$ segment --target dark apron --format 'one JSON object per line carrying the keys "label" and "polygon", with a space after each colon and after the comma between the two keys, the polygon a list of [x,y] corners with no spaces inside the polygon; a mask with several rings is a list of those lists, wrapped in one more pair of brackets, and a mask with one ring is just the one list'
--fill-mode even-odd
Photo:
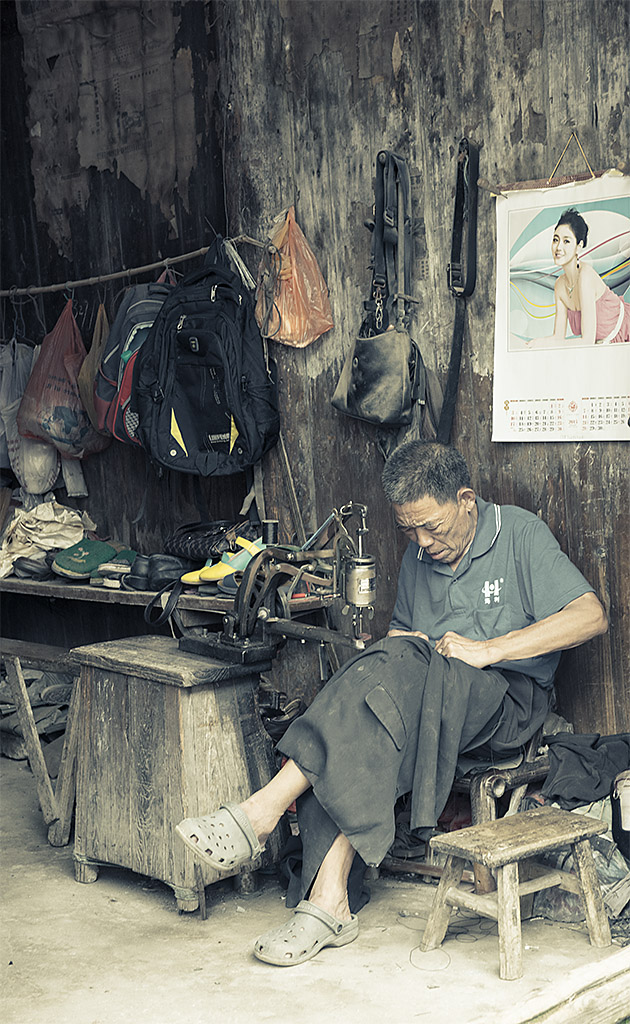
{"label": "dark apron", "polygon": [[309,889],[323,859],[339,830],[345,835],[365,863],[377,866],[386,854],[395,836],[394,806],[399,795],[412,793],[410,828],[433,828],[446,802],[453,782],[459,754],[488,744],[492,750],[503,751],[521,746],[538,728],[546,715],[549,695],[522,673],[474,668],[459,660],[443,658],[418,637],[386,637],[344,664],[321,691],[306,712],[292,724],[278,744],[279,751],[296,762],[313,787],[298,799],[298,818],[303,846],[301,898]]}

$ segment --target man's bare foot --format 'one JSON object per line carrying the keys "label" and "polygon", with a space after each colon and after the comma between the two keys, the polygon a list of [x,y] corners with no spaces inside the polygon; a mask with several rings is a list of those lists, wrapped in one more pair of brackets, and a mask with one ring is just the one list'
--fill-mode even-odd
{"label": "man's bare foot", "polygon": [[264,842],[284,813],[294,800],[310,787],[310,782],[294,762],[290,758],[272,780],[242,803],[241,808],[248,818],[260,841]]}

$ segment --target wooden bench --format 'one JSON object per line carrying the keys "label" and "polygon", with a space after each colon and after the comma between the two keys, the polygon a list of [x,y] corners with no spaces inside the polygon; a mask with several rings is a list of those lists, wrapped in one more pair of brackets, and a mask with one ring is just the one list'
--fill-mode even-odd
{"label": "wooden bench", "polygon": [[74,671],[76,667],[68,650],[62,647],[1,637],[0,642],[0,657],[5,663],[7,658],[19,658],[21,666],[63,672]]}
{"label": "wooden bench", "polygon": [[36,782],[39,801],[45,822],[48,826],[48,840],[53,847],[67,845],[69,841],[75,797],[75,771],[76,767],[78,698],[76,680],[69,705],[63,748],[56,785],[53,789],[43,752],[22,670],[23,666],[66,672],[76,672],[76,666],[69,651],[63,648],[24,641],[0,638],[0,655],[5,665],[9,685],[16,708],[28,759]]}
{"label": "wooden bench", "polygon": [[[522,975],[520,898],[554,886],[581,894],[584,900],[587,925],[592,946],[604,947],[611,944],[610,928],[604,909],[592,855],[589,838],[608,830],[605,823],[589,817],[548,807],[543,807],[431,838],[431,848],[448,855],[421,944],[422,951],[432,950],[441,944],[446,934],[452,906],[461,907],[498,922],[500,977],[504,980],[519,979]],[[467,859],[497,871],[497,892],[481,895],[460,887],[464,865]],[[578,875],[531,862],[530,858],[565,846],[571,846]],[[524,863],[527,878],[519,883],[519,864]]]}
{"label": "wooden bench", "polygon": [[[146,606],[156,592],[150,591],[125,590],[91,586],[86,582],[80,583],[30,580],[8,577],[0,581],[0,593],[27,595],[40,598],[49,598],[115,605],[131,605]],[[200,596],[193,592],[181,594],[177,607],[187,611],[194,611],[220,615],[233,608],[234,600],[229,596]],[[320,609],[327,602],[319,596],[309,596],[293,599],[291,608],[295,612],[304,612]]]}

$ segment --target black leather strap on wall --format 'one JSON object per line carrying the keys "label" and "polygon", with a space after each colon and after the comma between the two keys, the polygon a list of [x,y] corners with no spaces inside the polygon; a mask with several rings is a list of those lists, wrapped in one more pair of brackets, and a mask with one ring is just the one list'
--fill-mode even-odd
{"label": "black leather strap on wall", "polygon": [[410,177],[406,161],[395,153],[383,149],[377,155],[375,179],[375,210],[373,226],[372,251],[373,276],[371,298],[364,308],[371,310],[378,294],[384,298],[389,324],[402,318],[404,302],[398,302],[398,294],[409,294],[411,287],[412,229]]}
{"label": "black leather strap on wall", "polygon": [[[460,143],[457,164],[456,190],[451,249],[451,259],[447,269],[448,285],[456,300],[455,320],[447,380],[437,433],[437,440],[443,443],[449,443],[457,396],[465,323],[466,299],[473,293],[476,281],[477,185],[479,162],[478,149],[464,137]],[[465,264],[461,263],[464,234],[466,234],[466,251]]]}

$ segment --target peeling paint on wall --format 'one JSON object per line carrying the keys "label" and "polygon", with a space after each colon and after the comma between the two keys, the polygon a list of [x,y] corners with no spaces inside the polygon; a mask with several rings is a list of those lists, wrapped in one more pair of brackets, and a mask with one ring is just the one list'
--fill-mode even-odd
{"label": "peeling paint on wall", "polygon": [[61,254],[72,259],[72,243],[69,212],[73,206],[85,210],[90,188],[89,168],[124,175],[159,208],[166,220],[172,220],[173,192],[176,184],[185,204],[188,181],[196,160],[192,57],[189,49],[179,49],[173,58],[173,42],[181,20],[170,4],[159,4],[159,18],[150,3],[102,9],[78,0],[36,6],[22,2],[18,8],[20,29],[24,42],[24,62],[29,91],[30,132],[32,140],[32,163],[37,219],[46,225]]}

